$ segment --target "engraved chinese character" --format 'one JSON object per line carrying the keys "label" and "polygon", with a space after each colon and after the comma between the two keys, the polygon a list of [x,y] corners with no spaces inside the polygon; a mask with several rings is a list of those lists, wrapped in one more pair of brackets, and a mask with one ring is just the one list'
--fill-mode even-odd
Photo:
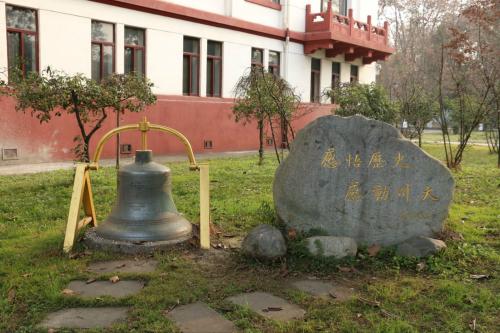
{"label": "engraved chinese character", "polygon": [[422,197],[422,201],[424,201],[429,198],[433,201],[437,201],[439,200],[432,192],[432,188],[430,186],[426,186],[425,190],[423,192]]}
{"label": "engraved chinese character", "polygon": [[373,168],[382,168],[386,165],[386,161],[383,158],[381,152],[374,152],[371,157],[369,162],[369,166],[370,166]]}
{"label": "engraved chinese character", "polygon": [[352,167],[358,168],[360,167],[362,162],[358,152],[354,156],[354,157],[349,153],[347,158],[346,159],[346,160],[348,167],[354,166]]}
{"label": "engraved chinese character", "polygon": [[325,168],[329,168],[333,169],[337,168],[340,163],[336,158],[336,153],[335,148],[329,148],[325,153],[323,156],[322,163],[321,161],[321,166]]}
{"label": "engraved chinese character", "polygon": [[359,182],[353,181],[349,186],[347,192],[345,196],[345,200],[352,201],[356,201],[360,200],[362,196],[359,186]]}
{"label": "engraved chinese character", "polygon": [[398,152],[395,158],[395,167],[405,168],[409,168],[409,164],[403,161],[405,158],[405,156],[399,152]]}
{"label": "engraved chinese character", "polygon": [[405,185],[398,189],[397,194],[399,198],[403,198],[406,199],[407,202],[409,202],[410,192],[410,184],[405,184]]}
{"label": "engraved chinese character", "polygon": [[385,201],[388,199],[389,193],[389,188],[386,186],[380,185],[376,185],[372,188],[372,192],[374,197],[377,202],[380,201]]}

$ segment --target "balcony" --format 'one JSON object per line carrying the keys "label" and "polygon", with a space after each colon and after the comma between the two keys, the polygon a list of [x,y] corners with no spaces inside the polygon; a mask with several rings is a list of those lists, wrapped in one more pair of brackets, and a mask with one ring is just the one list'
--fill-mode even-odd
{"label": "balcony", "polygon": [[324,49],[327,57],[334,57],[338,55],[344,54],[346,61],[353,61],[361,57],[363,64],[369,64],[375,61],[386,60],[395,50],[389,45],[388,36],[389,27],[386,21],[383,27],[373,26],[371,22],[371,16],[368,16],[366,23],[358,21],[353,18],[353,12],[350,8],[346,17],[333,12],[329,1],[327,10],[321,13],[311,13],[311,5],[306,5],[306,28],[304,50],[305,54],[310,54],[320,49]]}

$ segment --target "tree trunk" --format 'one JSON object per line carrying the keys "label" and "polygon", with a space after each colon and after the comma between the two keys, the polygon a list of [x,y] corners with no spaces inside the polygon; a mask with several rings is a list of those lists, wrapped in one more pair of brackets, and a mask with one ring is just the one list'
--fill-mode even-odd
{"label": "tree trunk", "polygon": [[259,137],[259,165],[262,165],[264,158],[264,124],[263,119],[259,119],[258,121]]}
{"label": "tree trunk", "polygon": [[277,144],[276,140],[271,116],[268,113],[268,118],[269,124],[271,131],[272,138],[276,156],[279,165],[281,162],[277,146]]}

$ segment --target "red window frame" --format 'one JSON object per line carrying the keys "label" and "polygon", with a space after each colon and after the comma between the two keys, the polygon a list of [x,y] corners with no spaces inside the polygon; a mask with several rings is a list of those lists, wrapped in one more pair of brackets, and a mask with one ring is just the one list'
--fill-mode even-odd
{"label": "red window frame", "polygon": [[[200,94],[200,40],[199,38],[189,37],[185,36],[184,39],[189,39],[196,40],[198,43],[198,53],[183,51],[183,59],[188,58],[189,67],[188,68],[188,78],[189,82],[188,87],[188,94],[183,91],[183,95],[192,96],[199,96]],[[198,74],[196,79],[197,93],[193,93],[192,88],[192,58],[196,58],[198,59],[197,66],[197,72]]]}
{"label": "red window frame", "polygon": [[[222,42],[212,41],[207,41],[207,46],[209,42],[217,43],[220,44],[221,50],[221,56],[209,55],[207,51],[207,60],[210,59],[212,60],[212,66],[210,66],[210,74],[211,82],[210,87],[211,85],[211,91],[208,90],[208,84],[207,87],[207,96],[210,97],[221,97],[222,95],[222,66],[223,62],[222,55],[222,50],[223,46]],[[215,64],[216,60],[220,62],[219,71],[220,78],[219,83],[219,95],[215,95],[214,93],[215,89],[215,79],[214,81],[215,75]],[[208,60],[207,62],[207,67],[208,65]],[[208,46],[207,49],[208,51]],[[208,81],[208,76],[207,79]]]}
{"label": "red window frame", "polygon": [[[259,48],[252,48],[251,51],[251,67],[252,69],[257,68],[263,69],[263,66],[264,50]],[[259,50],[261,55],[261,58],[260,62],[254,62],[253,59],[253,54],[255,50]]]}
{"label": "red window frame", "polygon": [[[39,70],[39,33],[38,35],[39,25],[38,10],[28,7],[6,4],[6,6],[10,6],[16,8],[25,9],[34,11],[35,15],[35,31],[28,30],[24,29],[6,27],[7,48],[7,52],[9,52],[9,48],[8,37],[9,32],[14,33],[18,33],[20,43],[18,53],[19,51],[19,58],[24,59],[25,55],[24,38],[24,34],[35,36],[35,71],[38,72]],[[25,62],[23,61],[19,64],[22,72],[23,79],[26,75],[26,69]],[[8,63],[8,69],[12,65]]]}
{"label": "red window frame", "polygon": [[[276,53],[278,56],[278,63],[276,64],[272,64],[269,60],[268,67],[268,71],[273,74],[277,76],[280,76],[281,55],[281,53],[276,51],[271,51],[268,53]],[[269,55],[269,59],[272,58]]]}
{"label": "red window frame", "polygon": [[115,38],[116,29],[115,24],[108,22],[95,20],[91,20],[91,24],[95,22],[109,24],[111,24],[113,28],[113,42],[109,42],[97,40],[91,40],[91,44],[94,45],[99,45],[100,51],[100,61],[99,80],[103,79],[104,58],[104,54],[103,52],[104,46],[112,46],[113,54],[112,60],[113,64],[112,73],[115,73],[116,69],[115,67],[116,65],[116,60],[115,62],[116,54]]}
{"label": "red window frame", "polygon": [[124,30],[125,29],[129,28],[137,30],[142,30],[144,34],[144,45],[140,46],[140,45],[125,44],[124,46],[124,50],[131,49],[132,51],[132,57],[131,61],[132,67],[132,72],[136,72],[135,63],[135,59],[136,53],[139,49],[143,51],[143,57],[142,72],[145,77],[146,75],[146,29],[142,28],[133,27],[129,26],[125,26]]}

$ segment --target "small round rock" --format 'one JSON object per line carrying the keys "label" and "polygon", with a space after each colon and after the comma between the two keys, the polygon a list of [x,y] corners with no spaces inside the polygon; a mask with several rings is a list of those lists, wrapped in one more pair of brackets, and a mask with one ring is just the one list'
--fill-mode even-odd
{"label": "small round rock", "polygon": [[258,259],[271,260],[276,259],[285,255],[287,250],[285,240],[281,232],[276,228],[270,225],[263,224],[252,229],[243,241],[242,246],[242,252],[247,255]]}

